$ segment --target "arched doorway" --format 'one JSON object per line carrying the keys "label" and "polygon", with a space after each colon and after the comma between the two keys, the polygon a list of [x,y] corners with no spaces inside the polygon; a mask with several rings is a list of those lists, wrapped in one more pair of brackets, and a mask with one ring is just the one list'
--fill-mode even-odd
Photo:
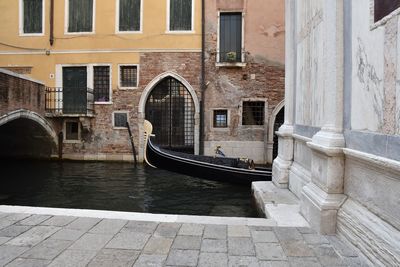
{"label": "arched doorway", "polygon": [[159,83],[154,86],[147,99],[145,106],[145,118],[153,124],[153,131],[155,135],[153,142],[163,148],[190,153],[194,153],[195,139],[195,107],[193,99],[187,88],[178,80],[170,76],[162,79]]}
{"label": "arched doorway", "polygon": [[274,131],[273,142],[273,159],[275,159],[278,155],[278,137],[276,134],[276,133],[284,122],[284,108],[282,107],[275,117],[275,119],[273,127]]}

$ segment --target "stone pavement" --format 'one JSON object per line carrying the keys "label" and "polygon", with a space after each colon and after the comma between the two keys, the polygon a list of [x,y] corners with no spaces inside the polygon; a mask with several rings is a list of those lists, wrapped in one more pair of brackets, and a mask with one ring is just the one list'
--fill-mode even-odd
{"label": "stone pavement", "polygon": [[307,228],[263,226],[233,224],[205,224],[199,216],[195,217],[198,223],[166,222],[101,218],[21,213],[10,213],[0,212],[0,266],[75,266],[210,266],[214,267],[227,266],[368,266],[364,258],[334,236],[321,236]]}

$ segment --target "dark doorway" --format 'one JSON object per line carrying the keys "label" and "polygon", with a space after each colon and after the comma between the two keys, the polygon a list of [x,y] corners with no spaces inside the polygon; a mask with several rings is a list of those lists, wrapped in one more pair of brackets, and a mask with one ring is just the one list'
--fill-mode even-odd
{"label": "dark doorway", "polygon": [[87,72],[86,67],[63,67],[63,114],[82,114],[86,113],[87,109]]}
{"label": "dark doorway", "polygon": [[275,159],[277,157],[278,153],[278,137],[275,132],[278,131],[281,126],[284,122],[284,107],[282,107],[280,111],[278,113],[275,118],[274,126],[273,147],[273,159]]}
{"label": "dark doorway", "polygon": [[155,135],[153,142],[163,148],[190,153],[194,153],[194,105],[192,97],[185,86],[177,80],[171,77],[168,77],[159,82],[152,91],[146,102],[145,113],[146,119],[150,121],[153,125],[153,131]]}

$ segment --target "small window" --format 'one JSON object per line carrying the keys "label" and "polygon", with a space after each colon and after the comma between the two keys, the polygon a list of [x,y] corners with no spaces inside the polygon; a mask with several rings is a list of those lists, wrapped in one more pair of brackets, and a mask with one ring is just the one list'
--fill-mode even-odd
{"label": "small window", "polygon": [[65,140],[79,140],[79,123],[77,122],[72,121],[68,121],[66,122],[65,123]]}
{"label": "small window", "polygon": [[172,31],[192,31],[192,15],[193,17],[192,10],[193,6],[192,0],[170,0],[169,19],[169,30]]}
{"label": "small window", "polygon": [[388,15],[395,10],[400,7],[400,0],[374,0],[374,21],[376,22]]}
{"label": "small window", "polygon": [[242,123],[242,125],[264,125],[264,109],[265,103],[262,101],[245,101],[247,102],[243,102]]}
{"label": "small window", "polygon": [[238,62],[242,62],[242,13],[235,12],[235,13],[228,12],[226,13],[220,13],[220,20],[219,43],[219,62],[234,63]]}
{"label": "small window", "polygon": [[43,32],[43,0],[22,0],[22,12],[23,16],[22,20],[23,26],[23,34],[42,34]]}
{"label": "small window", "polygon": [[133,88],[137,87],[137,76],[138,74],[136,65],[132,66],[120,66],[120,75],[119,84],[121,88]]}
{"label": "small window", "polygon": [[115,111],[113,120],[114,124],[114,127],[121,128],[126,128],[127,126],[127,112],[116,112]]}
{"label": "small window", "polygon": [[228,126],[227,123],[227,110],[214,110],[213,121],[213,127],[216,128],[225,128]]}
{"label": "small window", "polygon": [[69,0],[68,11],[68,32],[72,33],[79,32],[92,32],[93,30],[94,6],[93,3],[94,0]]}
{"label": "small window", "polygon": [[119,0],[119,6],[118,31],[123,32],[129,32],[140,31],[141,29],[140,25],[141,17],[140,19],[141,13],[141,0]]}
{"label": "small window", "polygon": [[93,85],[95,102],[109,102],[110,100],[110,67],[108,66],[94,66],[93,69],[93,78],[94,76]]}

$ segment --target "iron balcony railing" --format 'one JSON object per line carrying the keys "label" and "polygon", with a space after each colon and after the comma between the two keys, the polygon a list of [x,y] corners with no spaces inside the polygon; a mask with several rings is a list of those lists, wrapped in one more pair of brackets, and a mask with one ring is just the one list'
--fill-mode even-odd
{"label": "iron balcony railing", "polygon": [[92,116],[94,113],[94,100],[93,89],[85,87],[46,87],[45,102],[45,109],[47,114],[51,116]]}

